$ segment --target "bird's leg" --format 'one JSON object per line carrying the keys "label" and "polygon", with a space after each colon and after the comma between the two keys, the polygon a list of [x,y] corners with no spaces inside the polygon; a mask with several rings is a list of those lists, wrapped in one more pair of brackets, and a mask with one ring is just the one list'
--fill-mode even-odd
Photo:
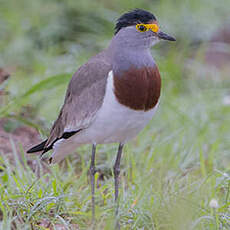
{"label": "bird's leg", "polygon": [[116,209],[115,213],[117,217],[119,205],[118,202],[119,186],[119,181],[120,167],[120,163],[122,152],[123,147],[124,145],[120,143],[119,146],[117,155],[116,160],[114,166],[114,171],[115,187],[115,195]]}
{"label": "bird's leg", "polygon": [[95,175],[96,171],[95,164],[95,158],[96,148],[96,144],[93,144],[92,147],[92,153],[91,158],[90,171],[89,169],[90,173],[91,188],[92,202],[92,221],[94,225],[95,219]]}

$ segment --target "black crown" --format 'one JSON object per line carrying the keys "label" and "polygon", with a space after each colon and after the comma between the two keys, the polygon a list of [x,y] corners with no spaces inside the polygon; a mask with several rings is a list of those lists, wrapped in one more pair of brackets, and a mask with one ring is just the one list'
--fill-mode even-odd
{"label": "black crown", "polygon": [[156,17],[151,13],[147,11],[140,9],[135,9],[133,10],[128,12],[122,15],[117,21],[115,28],[115,34],[119,32],[118,31],[125,27],[133,25],[140,23],[142,23],[146,24],[150,21],[152,20],[156,20]]}

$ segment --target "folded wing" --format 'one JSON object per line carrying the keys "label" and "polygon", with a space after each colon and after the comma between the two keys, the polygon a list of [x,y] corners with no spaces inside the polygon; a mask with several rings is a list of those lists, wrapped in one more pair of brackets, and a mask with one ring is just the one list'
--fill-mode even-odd
{"label": "folded wing", "polygon": [[107,78],[109,72],[112,68],[108,58],[106,56],[106,52],[103,52],[90,59],[87,63],[80,67],[76,73],[73,76],[68,86],[65,98],[64,103],[57,119],[54,123],[51,129],[50,134],[47,140],[36,146],[27,151],[28,153],[41,151],[45,152],[50,150],[53,146],[56,141],[62,138],[66,139],[86,128],[91,124],[94,119],[97,112],[102,105],[106,87]]}

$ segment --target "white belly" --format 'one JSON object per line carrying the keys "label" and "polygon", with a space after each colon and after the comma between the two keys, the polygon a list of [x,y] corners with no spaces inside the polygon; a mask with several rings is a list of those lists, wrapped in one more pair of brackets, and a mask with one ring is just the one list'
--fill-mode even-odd
{"label": "white belly", "polygon": [[152,118],[154,114],[157,109],[159,102],[153,109],[146,111],[139,111],[133,110],[122,105],[118,102],[114,94],[113,81],[113,75],[112,71],[110,71],[107,83],[105,97],[102,106],[98,111],[96,116],[94,120],[90,126],[72,137],[66,140],[62,139],[58,141],[54,144],[53,161],[51,162],[55,163],[61,160],[68,154],[72,152],[79,146],[83,144],[97,144],[112,143],[117,142],[124,143],[135,137],[147,124]]}
{"label": "white belly", "polygon": [[157,108],[158,104],[152,109],[148,111],[139,111],[133,110],[120,104],[117,100],[114,94],[113,83],[113,75],[112,71],[110,71],[107,83],[105,98],[101,108],[100,108],[94,121],[88,129],[84,131],[85,138],[88,139],[87,142],[100,144],[107,143],[120,142],[124,143],[135,137],[147,124],[153,116]]}

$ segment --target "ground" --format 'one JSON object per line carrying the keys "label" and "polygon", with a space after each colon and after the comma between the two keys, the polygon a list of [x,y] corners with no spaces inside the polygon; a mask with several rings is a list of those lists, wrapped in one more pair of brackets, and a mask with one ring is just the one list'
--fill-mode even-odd
{"label": "ground", "polygon": [[[162,77],[162,90],[160,106],[153,119],[140,135],[125,146],[121,166],[120,207],[119,217],[122,229],[195,230],[230,229],[230,119],[229,30],[229,26],[226,22],[230,1],[218,1],[211,0],[202,2],[197,0],[189,2],[179,1],[177,5],[169,1],[154,1],[154,5],[141,1],[130,2],[122,1],[93,1],[87,0],[78,2],[71,0],[64,4],[54,0],[47,1],[45,7],[43,1],[39,0],[32,2],[25,0],[19,1],[3,1],[0,28],[0,105],[0,229],[91,229],[91,200],[88,170],[91,150],[91,146],[83,146],[59,164],[50,166],[37,155],[28,155],[24,152],[31,146],[46,138],[53,121],[57,116],[64,99],[64,93],[73,72],[91,56],[107,46],[112,36],[115,19],[127,9],[138,7],[147,9],[155,13],[163,29],[177,38],[176,44],[163,42],[152,49],[152,53],[156,60]],[[114,190],[112,168],[116,156],[117,144],[97,146],[96,159],[97,168],[96,211],[96,229],[112,229],[114,224]]]}

